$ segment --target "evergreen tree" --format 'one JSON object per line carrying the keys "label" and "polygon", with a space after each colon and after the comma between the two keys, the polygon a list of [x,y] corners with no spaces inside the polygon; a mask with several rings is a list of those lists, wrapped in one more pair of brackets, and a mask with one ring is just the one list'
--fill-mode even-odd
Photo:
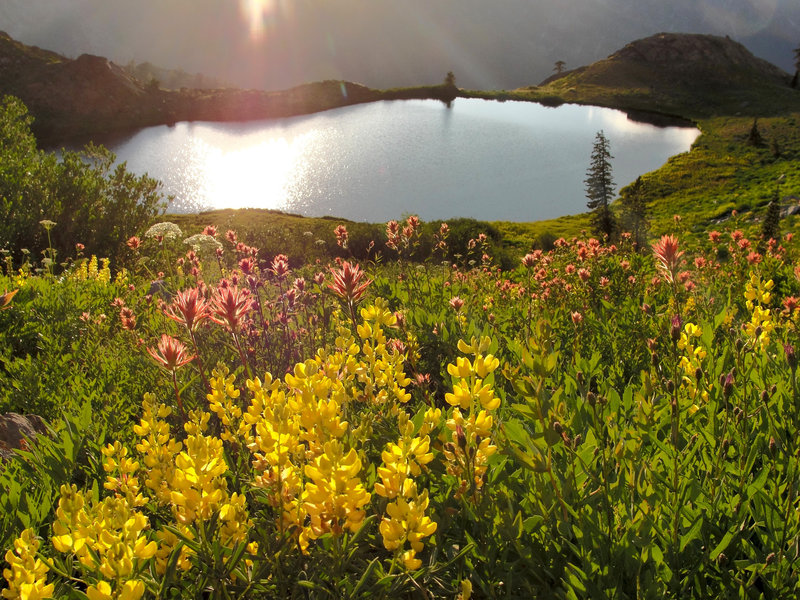
{"label": "evergreen tree", "polygon": [[762,241],[760,248],[762,253],[770,239],[780,239],[780,221],[781,217],[780,194],[780,184],[781,176],[776,187],[772,199],[768,205],[767,210],[762,225]]}
{"label": "evergreen tree", "polygon": [[622,225],[625,230],[631,233],[633,242],[636,243],[639,249],[644,248],[646,244],[649,227],[648,209],[644,192],[644,184],[641,177],[638,177],[636,181],[622,190],[620,195],[623,210]]}
{"label": "evergreen tree", "polygon": [[763,139],[759,130],[758,125],[758,119],[755,117],[749,133],[747,143],[751,146],[758,147],[763,145]]}
{"label": "evergreen tree", "polygon": [[614,184],[612,176],[612,169],[610,161],[613,157],[609,150],[609,141],[601,130],[596,135],[591,156],[591,162],[584,182],[586,186],[587,206],[592,212],[592,223],[593,231],[600,237],[607,236],[612,239],[616,226],[615,219],[610,207],[615,195]]}

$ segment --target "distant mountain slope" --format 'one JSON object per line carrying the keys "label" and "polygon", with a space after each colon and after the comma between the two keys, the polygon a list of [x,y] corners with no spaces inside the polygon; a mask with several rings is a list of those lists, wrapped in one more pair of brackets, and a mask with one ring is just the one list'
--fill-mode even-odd
{"label": "distant mountain slope", "polygon": [[187,120],[225,121],[283,117],[317,111],[377,99],[380,94],[365,87],[346,82],[332,81],[307,84],[281,92],[230,89],[202,90],[195,89],[165,90],[152,81],[146,84],[138,80],[127,70],[102,57],[85,54],[73,60],[52,52],[23,44],[0,31],[0,94],[16,95],[24,102],[35,119],[33,129],[41,143],[46,145],[93,138],[98,135]]}
{"label": "distant mountain slope", "polygon": [[278,92],[229,88],[165,90],[155,78],[144,84],[136,78],[129,71],[102,57],[85,54],[73,60],[14,40],[4,32],[0,32],[0,95],[10,94],[19,97],[27,106],[34,119],[33,129],[41,145],[48,146],[69,142],[103,139],[104,135],[135,130],[147,126],[187,121],[242,121],[271,118],[281,118],[383,99],[433,98],[448,102],[453,100],[459,92],[454,85],[444,84],[387,90],[375,90],[351,82],[332,80],[309,83]]}
{"label": "distant mountain slope", "polygon": [[742,45],[726,37],[696,34],[662,33],[630,43],[604,60],[548,78],[539,85],[527,89],[559,96],[566,100],[662,111],[691,116],[705,116],[715,114],[764,114],[795,105],[795,109],[800,109],[800,92],[789,87],[790,75],[774,65],[753,55]]}

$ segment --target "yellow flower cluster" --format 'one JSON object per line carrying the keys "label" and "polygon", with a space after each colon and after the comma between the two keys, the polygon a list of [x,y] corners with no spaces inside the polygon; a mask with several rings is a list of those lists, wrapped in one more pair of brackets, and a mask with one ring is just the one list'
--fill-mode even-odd
{"label": "yellow flower cluster", "polygon": [[242,416],[242,410],[236,401],[241,394],[234,384],[235,375],[229,375],[226,366],[214,371],[210,381],[211,393],[207,395],[210,410],[218,416],[223,428],[220,437],[225,441],[231,441],[239,437],[244,437],[248,428]]}
{"label": "yellow flower cluster", "polygon": [[754,343],[764,351],[769,344],[770,334],[775,330],[775,324],[768,306],[772,299],[771,291],[774,286],[773,280],[763,281],[753,272],[745,288],[746,307],[752,312],[750,321],[745,324],[745,333],[754,339]]}
{"label": "yellow flower cluster", "polygon": [[453,408],[446,424],[454,440],[444,446],[444,454],[448,462],[448,472],[458,477],[461,483],[456,496],[462,496],[468,488],[473,494],[481,489],[489,458],[498,448],[492,443],[491,433],[494,422],[492,414],[500,405],[500,399],[494,395],[492,372],[499,366],[499,360],[491,354],[484,355],[491,343],[489,338],[485,337],[477,341],[474,337],[469,345],[460,339],[458,346],[460,352],[475,356],[472,361],[465,357],[459,357],[455,364],[449,364],[447,369],[453,380],[453,392],[445,394],[445,399]]}
{"label": "yellow flower cluster", "polygon": [[304,510],[310,519],[310,524],[303,528],[300,538],[301,548],[307,547],[307,539],[315,539],[328,532],[338,535],[344,530],[357,531],[365,517],[365,513],[362,509],[372,498],[359,479],[362,464],[355,449],[351,448],[346,452],[342,443],[334,439],[324,444],[324,452],[305,466],[305,473],[308,478],[302,496]]}
{"label": "yellow flower cluster", "polygon": [[[257,378],[246,383],[252,397],[236,433],[252,453],[255,470],[253,483],[266,491],[269,504],[278,511],[281,530],[289,529],[296,533],[301,550],[306,552],[311,541],[326,533],[338,535],[346,530],[355,531],[366,517],[363,508],[371,498],[360,479],[362,464],[354,444],[369,438],[371,419],[354,429],[346,415],[356,415],[355,404],[395,413],[399,404],[410,400],[410,395],[405,388],[410,382],[403,368],[404,355],[388,347],[384,327],[396,327],[396,318],[381,299],[362,310],[363,323],[357,327],[359,342],[348,328],[340,325],[334,352],[319,351],[314,359],[296,365],[282,383],[267,375],[265,383]],[[213,409],[225,421],[235,409]],[[218,392],[208,396],[221,407],[227,406]],[[233,392],[223,394],[231,398]]]}
{"label": "yellow flower cluster", "polygon": [[[158,544],[148,540],[144,532],[149,526],[149,519],[133,507],[124,495],[109,496],[99,501],[90,502],[86,495],[73,486],[63,485],[61,489],[61,494],[53,527],[52,545],[58,552],[74,554],[88,573],[97,580],[88,586],[86,593],[90,600],[104,600],[115,598],[126,600],[137,600],[144,594],[144,583],[139,577],[145,562],[155,555]],[[131,492],[138,496],[137,486],[130,484]],[[108,455],[117,451],[107,448]]]}
{"label": "yellow flower cluster", "polygon": [[[307,553],[312,542],[322,536],[356,532],[364,522],[372,494],[364,487],[361,445],[368,442],[375,416],[401,415],[401,438],[385,448],[380,489],[390,502],[381,529],[387,549],[396,550],[409,570],[418,568],[422,540],[437,529],[427,514],[428,491],[419,492],[413,479],[432,459],[429,433],[440,426],[442,411],[431,409],[425,415],[417,436],[401,405],[410,399],[402,345],[388,340],[384,329],[397,326],[395,316],[381,300],[362,310],[363,323],[354,332],[341,325],[334,352],[319,351],[314,359],[298,364],[281,382],[268,375],[246,381],[247,401],[226,368],[217,369],[210,380],[209,411],[191,411],[182,437],[170,431],[171,409],[145,393],[142,416],[133,431],[139,438],[134,455],[118,441],[103,448],[106,498],[68,486],[62,486],[51,543],[58,552],[74,555],[90,600],[118,598],[137,600],[144,594],[147,576],[164,574],[169,563],[186,572],[193,568],[203,544],[217,543],[232,552],[221,557],[238,556],[237,547],[253,555],[259,547],[248,537],[252,524],[244,489],[228,490],[230,473],[242,467],[229,464],[228,457],[246,449],[252,461],[252,472],[238,474],[267,493],[253,496],[253,501],[264,500],[274,510],[279,530],[295,536],[300,550]],[[9,555],[12,568],[6,575],[14,597],[47,597],[53,586],[45,586],[46,567],[34,559],[38,543],[27,533],[14,556]],[[496,367],[496,359],[476,357],[474,369],[484,377]],[[143,508],[157,511],[161,525],[153,531]],[[491,392],[479,392],[482,404],[497,407]],[[352,427],[348,415],[360,419],[359,427]],[[211,419],[221,434],[212,435]]]}
{"label": "yellow flower cluster", "polygon": [[54,589],[54,583],[46,584],[46,575],[49,569],[41,560],[36,557],[40,544],[32,529],[25,529],[14,542],[13,549],[9,549],[4,556],[10,567],[3,570],[3,575],[7,582],[8,587],[0,592],[4,599],[38,600],[52,597]]}
{"label": "yellow flower cluster", "polygon": [[110,261],[108,258],[101,258],[99,267],[98,259],[94,254],[90,259],[81,261],[70,274],[71,279],[80,281],[93,280],[108,284],[111,280]]}
{"label": "yellow flower cluster", "polygon": [[143,414],[139,424],[133,426],[134,433],[142,439],[135,447],[142,457],[145,469],[145,485],[155,493],[156,499],[160,504],[168,504],[170,500],[170,493],[169,482],[174,476],[175,458],[182,449],[182,444],[171,437],[169,426],[166,421],[173,410],[163,404],[156,406],[154,394],[148,393],[144,396],[143,407]]}
{"label": "yellow flower cluster", "polygon": [[14,277],[14,286],[18,288],[22,287],[26,284],[27,280],[30,275],[29,272],[21,268],[20,268],[17,273]]}
{"label": "yellow flower cluster", "polygon": [[[704,391],[698,394],[699,390],[697,384],[697,371],[702,368],[702,362],[707,356],[706,350],[697,343],[703,332],[701,327],[691,322],[686,322],[677,344],[678,348],[684,352],[679,364],[683,372],[681,385],[687,392],[690,399],[694,402],[698,399],[698,395],[704,401],[708,401],[708,392]],[[698,410],[697,404],[693,404],[689,411],[693,413]]]}
{"label": "yellow flower cluster", "polygon": [[[216,515],[218,529],[217,538],[224,547],[231,548],[246,541],[248,529],[252,526],[247,510],[244,496],[235,492],[229,495],[225,475],[228,469],[223,450],[223,439],[206,435],[210,413],[192,410],[190,420],[184,427],[188,435],[182,443],[170,436],[169,426],[164,420],[171,415],[171,409],[162,404],[156,407],[153,395],[145,395],[143,418],[133,431],[142,438],[137,446],[147,470],[146,486],[154,492],[157,503],[170,507],[178,529],[183,536],[191,540],[197,538],[197,531]],[[157,572],[163,572],[167,559],[178,542],[175,533],[165,529],[156,534],[161,543],[156,558]],[[233,389],[232,380],[220,372],[211,385],[215,391],[208,395],[211,406],[224,401]],[[179,568],[186,570],[190,568],[189,557],[192,553],[184,546],[178,559]]]}
{"label": "yellow flower cluster", "polygon": [[[422,562],[415,555],[423,550],[422,538],[432,535],[438,527],[425,513],[429,501],[427,489],[419,493],[413,477],[420,475],[422,468],[433,460],[433,455],[430,451],[430,437],[426,434],[436,426],[441,418],[441,411],[437,409],[428,409],[419,436],[414,436],[414,425],[403,410],[399,412],[398,419],[401,436],[396,443],[389,443],[382,454],[383,466],[377,469],[380,481],[375,484],[375,492],[391,501],[386,508],[387,516],[382,519],[379,527],[385,548],[396,553],[408,570],[420,569]],[[407,541],[411,549],[404,549]]]}

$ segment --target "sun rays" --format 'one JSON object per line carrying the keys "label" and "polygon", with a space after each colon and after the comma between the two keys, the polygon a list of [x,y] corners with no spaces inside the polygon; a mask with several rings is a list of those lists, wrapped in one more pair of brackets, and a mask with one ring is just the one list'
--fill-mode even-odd
{"label": "sun rays", "polygon": [[249,30],[250,38],[255,41],[261,40],[267,32],[269,28],[279,16],[285,16],[289,8],[290,3],[286,0],[239,0],[240,9],[240,13],[247,23]]}

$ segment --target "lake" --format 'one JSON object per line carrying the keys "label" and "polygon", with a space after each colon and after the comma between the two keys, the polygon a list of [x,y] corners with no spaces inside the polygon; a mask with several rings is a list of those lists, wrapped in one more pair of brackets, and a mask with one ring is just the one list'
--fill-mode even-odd
{"label": "lake", "polygon": [[381,222],[417,213],[424,221],[467,216],[483,220],[536,221],[586,211],[584,184],[595,134],[602,129],[610,141],[614,179],[619,189],[642,174],[659,168],[670,156],[687,151],[700,132],[692,127],[658,127],[629,120],[623,112],[603,108],[565,104],[555,109],[528,102],[502,102],[459,98],[449,107],[436,100],[387,101],[358,105],[293,118],[235,123],[182,122],[171,126],[150,127],[107,145],[133,173],[149,175],[163,181],[165,193],[175,196],[169,212],[188,212],[216,208],[266,208],[310,216],[332,215],[358,221]]}

